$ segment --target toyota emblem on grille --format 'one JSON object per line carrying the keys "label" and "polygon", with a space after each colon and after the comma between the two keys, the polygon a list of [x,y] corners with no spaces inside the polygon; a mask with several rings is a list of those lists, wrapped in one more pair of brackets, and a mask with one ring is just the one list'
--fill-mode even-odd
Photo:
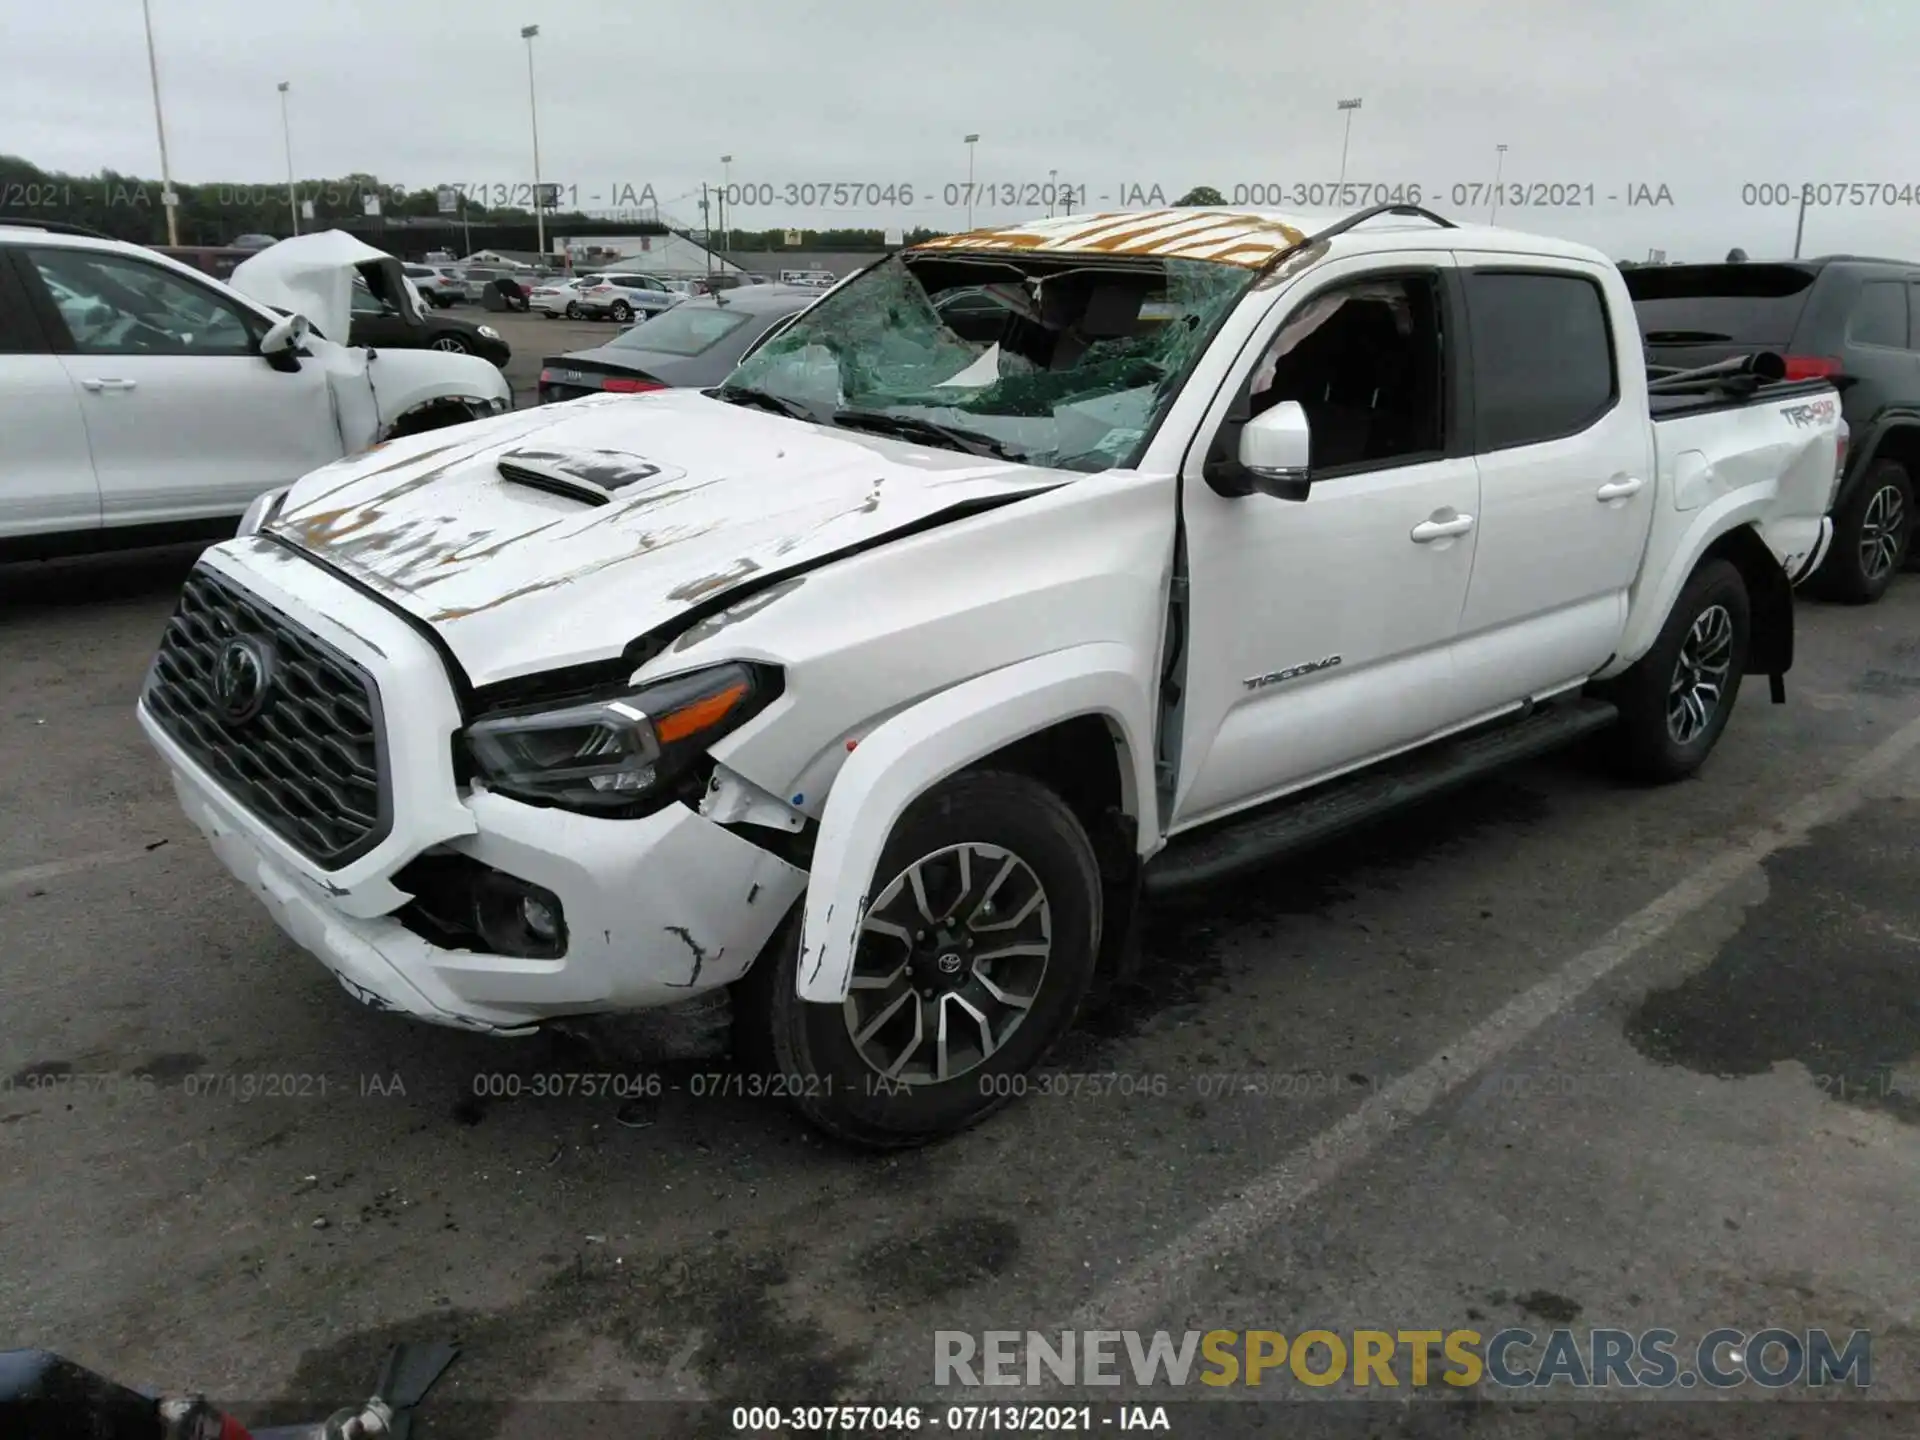
{"label": "toyota emblem on grille", "polygon": [[252,719],[263,709],[269,693],[274,671],[274,653],[268,642],[253,636],[239,636],[228,642],[216,661],[213,679],[214,695],[226,723],[237,725]]}

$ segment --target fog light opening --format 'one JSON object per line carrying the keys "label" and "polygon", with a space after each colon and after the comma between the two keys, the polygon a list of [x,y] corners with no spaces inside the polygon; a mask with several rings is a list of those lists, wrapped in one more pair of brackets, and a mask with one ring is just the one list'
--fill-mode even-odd
{"label": "fog light opening", "polygon": [[550,891],[496,871],[475,887],[473,894],[474,928],[492,953],[527,958],[558,958],[565,949],[565,930],[560,903]]}

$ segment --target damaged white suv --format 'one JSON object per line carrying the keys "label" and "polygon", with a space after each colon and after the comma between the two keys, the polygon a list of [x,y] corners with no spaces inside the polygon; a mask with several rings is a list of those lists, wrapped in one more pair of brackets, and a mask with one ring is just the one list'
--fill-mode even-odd
{"label": "damaged white suv", "polygon": [[138,710],[188,813],[285,930],[366,1004],[469,1029],[521,1034],[552,1018],[670,1003],[730,985],[745,1058],[818,1125],[868,1145],[915,1144],[992,1111],[1070,1025],[1099,973],[1121,963],[1139,897],[1255,864],[1494,766],[1597,731],[1631,772],[1661,780],[1696,770],[1725,727],[1744,673],[1768,675],[1778,700],[1793,651],[1792,584],[1822,558],[1841,431],[1835,393],[1822,382],[1782,384],[1773,356],[1649,380],[1622,277],[1596,251],[1398,208],[1331,223],[1203,210],[1066,219],[934,240],[881,261],[806,310],[716,389],[588,398],[390,444],[305,478],[197,568],[167,629]]}

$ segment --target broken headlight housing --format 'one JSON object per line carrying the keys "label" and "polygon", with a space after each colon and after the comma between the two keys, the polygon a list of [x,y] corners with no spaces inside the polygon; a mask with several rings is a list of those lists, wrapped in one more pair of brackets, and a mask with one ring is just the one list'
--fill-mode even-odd
{"label": "broken headlight housing", "polygon": [[463,733],[476,776],[492,791],[530,803],[607,816],[645,814],[672,800],[713,743],[745,724],[781,693],[779,671],[746,663],[730,663],[668,678],[615,696],[474,722]]}

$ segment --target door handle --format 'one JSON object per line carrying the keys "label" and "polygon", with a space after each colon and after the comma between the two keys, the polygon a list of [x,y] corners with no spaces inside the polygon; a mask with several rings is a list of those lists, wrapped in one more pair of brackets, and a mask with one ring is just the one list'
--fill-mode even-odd
{"label": "door handle", "polygon": [[1475,521],[1472,515],[1457,515],[1453,518],[1444,520],[1431,519],[1414,526],[1409,535],[1414,543],[1427,544],[1441,539],[1463,535],[1473,528]]}
{"label": "door handle", "polygon": [[84,389],[97,393],[106,390],[131,390],[137,387],[135,381],[116,378],[91,378],[80,381]]}
{"label": "door handle", "polygon": [[1616,481],[1612,481],[1602,485],[1596,492],[1596,498],[1602,503],[1631,496],[1643,488],[1644,481],[1637,477],[1627,477]]}

